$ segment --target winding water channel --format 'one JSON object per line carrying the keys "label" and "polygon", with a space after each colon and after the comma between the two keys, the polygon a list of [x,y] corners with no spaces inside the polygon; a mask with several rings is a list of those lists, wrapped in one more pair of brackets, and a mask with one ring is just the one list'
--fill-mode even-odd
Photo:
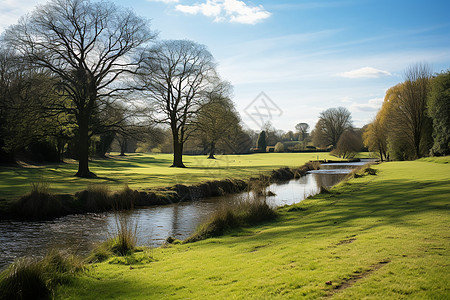
{"label": "winding water channel", "polygon": [[[49,221],[29,222],[6,220],[0,221],[0,269],[2,269],[18,257],[26,255],[43,255],[50,249],[68,249],[72,252],[82,255],[87,254],[96,243],[106,240],[114,232],[116,224],[114,213],[108,212],[99,214],[86,214],[66,216]],[[138,245],[160,246],[169,235],[179,239],[185,239],[220,206],[231,201],[238,201],[249,197],[248,192],[220,197],[208,198],[192,202],[184,202],[171,205],[142,208],[131,211],[130,215],[138,223]],[[344,163],[322,164],[320,170],[312,171],[302,178],[283,183],[272,184],[267,188],[276,194],[267,200],[274,206],[281,206],[297,203],[309,196],[317,193],[321,186],[330,187],[341,181],[352,168],[367,163],[363,161],[355,163]]]}

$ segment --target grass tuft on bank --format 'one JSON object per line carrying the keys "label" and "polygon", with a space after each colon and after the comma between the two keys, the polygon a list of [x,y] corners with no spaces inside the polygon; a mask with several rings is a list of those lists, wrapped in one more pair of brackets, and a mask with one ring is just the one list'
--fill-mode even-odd
{"label": "grass tuft on bank", "polygon": [[40,259],[32,257],[24,257],[16,259],[7,269],[0,273],[0,300],[47,299],[51,299],[56,287],[61,284],[69,284],[80,271],[84,270],[84,265],[80,259],[72,255],[53,250],[48,253],[44,258]]}
{"label": "grass tuft on bank", "polygon": [[185,243],[190,243],[206,239],[208,238],[220,236],[228,232],[242,228],[247,227],[264,222],[271,221],[275,219],[277,215],[276,211],[267,202],[266,197],[257,196],[251,197],[237,203],[229,203],[223,206],[214,213],[208,221],[201,225],[199,227],[192,235],[185,240]]}

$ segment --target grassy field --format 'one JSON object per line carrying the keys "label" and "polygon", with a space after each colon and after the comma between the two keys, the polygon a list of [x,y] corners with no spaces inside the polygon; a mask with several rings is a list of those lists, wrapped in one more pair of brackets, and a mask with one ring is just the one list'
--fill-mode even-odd
{"label": "grassy field", "polygon": [[368,175],[345,182],[334,188],[331,193],[318,195],[294,206],[280,209],[280,216],[276,221],[259,226],[234,232],[229,235],[204,241],[141,252],[125,258],[112,258],[106,262],[91,266],[88,273],[79,278],[71,285],[61,287],[56,294],[57,299],[234,299],[310,298],[329,297],[335,299],[397,299],[401,298],[422,299],[450,299],[450,227],[449,197],[450,193],[450,158],[437,161],[391,162],[373,167],[378,170],[377,175]]}
{"label": "grassy field", "polygon": [[182,169],[169,167],[172,162],[172,154],[131,154],[124,157],[113,155],[107,159],[90,161],[90,169],[100,178],[94,179],[83,179],[74,177],[78,166],[75,161],[58,164],[49,164],[40,166],[6,167],[0,167],[0,198],[17,198],[30,190],[30,183],[42,180],[50,182],[50,190],[56,193],[72,193],[83,190],[90,184],[108,184],[114,189],[121,188],[125,182],[133,189],[142,190],[151,188],[171,186],[175,184],[190,184],[213,180],[229,178],[240,179],[246,179],[259,173],[286,166],[291,167],[299,167],[309,160],[322,159],[337,159],[325,153],[268,153],[266,154],[238,155],[217,156],[216,160],[207,159],[206,156],[184,156],[184,163],[189,168]]}

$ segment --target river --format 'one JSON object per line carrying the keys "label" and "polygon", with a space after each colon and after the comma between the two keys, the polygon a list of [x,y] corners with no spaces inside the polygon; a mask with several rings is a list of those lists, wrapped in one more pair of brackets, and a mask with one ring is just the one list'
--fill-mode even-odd
{"label": "river", "polygon": [[[80,255],[86,255],[96,244],[109,238],[115,230],[116,222],[116,215],[112,212],[96,214],[69,215],[48,221],[27,221],[5,220],[0,221],[0,269],[2,269],[18,257],[28,255],[42,256],[50,249],[65,249]],[[138,244],[153,247],[160,246],[169,235],[182,240],[186,238],[220,206],[231,201],[238,201],[249,197],[248,193],[240,193],[219,197],[207,198],[191,202],[184,202],[170,205],[141,208],[128,212],[138,225]],[[281,206],[297,203],[309,196],[317,193],[321,186],[329,188],[342,180],[351,169],[367,162],[360,162],[356,163],[344,163],[322,164],[320,170],[312,171],[305,176],[288,182],[272,184],[267,188],[276,195],[267,198],[270,204],[274,206]]]}

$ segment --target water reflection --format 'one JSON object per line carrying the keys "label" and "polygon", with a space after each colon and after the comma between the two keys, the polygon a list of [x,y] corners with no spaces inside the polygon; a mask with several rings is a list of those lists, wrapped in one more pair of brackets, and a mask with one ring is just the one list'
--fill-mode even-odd
{"label": "water reflection", "polygon": [[[51,221],[37,222],[0,221],[0,268],[4,267],[17,257],[27,255],[42,255],[52,248],[61,249],[69,249],[74,252],[82,255],[86,254],[92,249],[93,245],[108,238],[115,230],[116,224],[114,213],[104,213],[102,214],[89,214],[65,216]],[[165,206],[161,206],[138,209],[130,212],[131,216],[138,224],[138,245],[159,246],[169,235],[183,240],[190,235],[198,225],[205,221],[216,209],[226,202],[242,200],[250,195],[246,193],[204,199],[194,202],[188,202]],[[299,179],[284,183],[273,184],[268,188],[277,195],[269,198],[270,203],[275,206],[288,205],[297,203],[309,196],[317,193],[321,186],[329,188],[339,182],[351,168],[348,164],[334,164],[330,166],[325,165],[324,168],[334,168],[323,170],[315,171]]]}

